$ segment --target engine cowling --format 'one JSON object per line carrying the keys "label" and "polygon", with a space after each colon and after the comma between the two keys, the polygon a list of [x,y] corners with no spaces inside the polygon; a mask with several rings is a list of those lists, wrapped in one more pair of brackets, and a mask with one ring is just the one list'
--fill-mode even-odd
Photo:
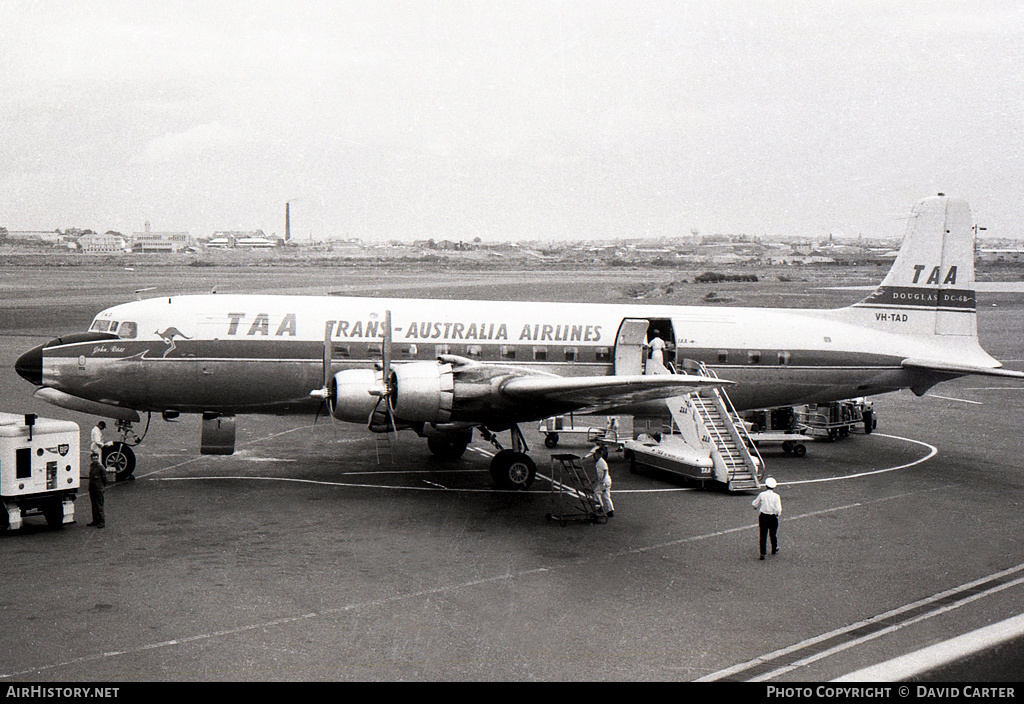
{"label": "engine cowling", "polygon": [[345,421],[366,423],[380,397],[379,393],[383,390],[381,371],[370,369],[355,369],[340,372],[334,375],[331,387],[331,393],[333,397],[332,412],[335,417]]}
{"label": "engine cowling", "polygon": [[406,421],[423,422],[447,422],[451,417],[454,402],[455,388],[452,364],[431,362],[416,362],[394,366],[392,373],[392,401],[395,417]]}
{"label": "engine cowling", "polygon": [[[390,400],[396,419],[408,422],[446,422],[450,419],[454,402],[454,376],[451,364],[432,362],[414,362],[395,365],[391,371]],[[384,388],[381,371],[370,369],[357,369],[343,371],[335,374],[332,383],[333,415],[340,420],[366,423],[377,405]]]}

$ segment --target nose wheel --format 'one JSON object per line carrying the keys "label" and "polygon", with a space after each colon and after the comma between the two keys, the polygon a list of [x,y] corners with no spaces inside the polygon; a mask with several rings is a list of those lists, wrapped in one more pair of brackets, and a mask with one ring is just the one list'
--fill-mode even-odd
{"label": "nose wheel", "polygon": [[103,449],[101,461],[105,468],[114,472],[117,481],[124,481],[132,478],[136,465],[136,456],[130,446],[123,442],[115,441]]}

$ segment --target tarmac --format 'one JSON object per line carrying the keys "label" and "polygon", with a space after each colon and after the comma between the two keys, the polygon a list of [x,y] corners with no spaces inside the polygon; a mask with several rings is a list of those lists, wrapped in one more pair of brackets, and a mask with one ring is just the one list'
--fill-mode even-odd
{"label": "tarmac", "polygon": [[[534,424],[524,427],[540,476],[529,492],[495,490],[487,470],[491,447],[477,436],[462,460],[444,463],[431,457],[424,441],[404,432],[389,447],[360,427],[324,418],[240,417],[235,455],[199,456],[199,418],[185,417],[172,424],[156,419],[139,448],[136,479],[108,488],[106,529],[89,528],[89,503],[84,487],[76,503],[77,523],[54,531],[39,517],[28,518],[20,531],[0,534],[4,581],[0,596],[0,682],[301,681],[695,681],[826,682],[1020,616],[1024,587],[1024,543],[1021,532],[1024,469],[1019,438],[1024,399],[1022,384],[968,377],[937,386],[920,399],[907,391],[875,398],[878,430],[834,442],[813,442],[802,459],[764,449],[768,472],[779,480],[784,507],[779,554],[759,562],[753,495],[682,486],[667,475],[630,473],[619,454],[610,455],[616,516],[604,524],[551,522],[550,453],[588,451],[586,444],[565,440],[554,450],[546,450]],[[34,333],[0,337],[0,389],[8,411],[77,420],[87,434],[94,419],[39,403],[10,367],[18,354],[45,339]],[[1020,679],[1019,637],[996,658],[983,655],[951,677],[990,681]],[[1024,343],[1002,316],[982,342],[1011,368],[1024,367]]]}

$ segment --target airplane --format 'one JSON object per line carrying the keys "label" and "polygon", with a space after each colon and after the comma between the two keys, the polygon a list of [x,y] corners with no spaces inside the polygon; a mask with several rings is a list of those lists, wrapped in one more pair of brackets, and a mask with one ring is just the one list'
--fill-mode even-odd
{"label": "airplane", "polygon": [[[666,417],[667,400],[710,386],[725,386],[736,410],[820,403],[910,389],[919,396],[938,383],[969,374],[1024,379],[1024,373],[1005,369],[979,345],[974,277],[974,227],[967,202],[941,194],[921,200],[913,207],[903,244],[888,274],[869,297],[841,309],[804,309],[373,298],[282,295],[171,295],[120,304],[97,313],[87,331],[57,337],[20,355],[15,370],[38,388],[34,395],[61,407],[112,418],[127,432],[143,412],[172,420],[182,413],[202,414],[201,453],[228,454],[234,452],[235,416],[250,414],[329,414],[379,433],[412,429],[439,458],[457,458],[465,452],[475,430],[498,449],[489,468],[498,487],[523,490],[533,483],[537,471],[518,424],[568,413]],[[649,364],[650,340],[659,335],[685,371]],[[134,455],[126,443],[116,443],[120,461],[135,467]],[[509,430],[511,447],[504,447],[496,436]],[[699,362],[714,374],[691,373]]]}

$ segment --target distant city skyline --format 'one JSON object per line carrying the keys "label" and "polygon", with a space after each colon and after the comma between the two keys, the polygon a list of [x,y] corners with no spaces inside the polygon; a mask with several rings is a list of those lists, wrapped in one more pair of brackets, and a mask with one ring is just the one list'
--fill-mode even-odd
{"label": "distant city skyline", "polygon": [[279,3],[268,0],[35,2],[0,0],[0,225],[11,230],[85,228],[133,233],[149,220],[155,229],[204,236],[217,230],[257,230],[284,236],[285,202],[290,202],[293,239],[552,241],[723,234],[767,236],[894,238],[902,235],[913,203],[938,191],[967,200],[988,238],[1024,238],[1024,129],[1024,4],[1006,1],[858,2],[793,0],[789,3],[566,0],[475,3],[403,0]]}

